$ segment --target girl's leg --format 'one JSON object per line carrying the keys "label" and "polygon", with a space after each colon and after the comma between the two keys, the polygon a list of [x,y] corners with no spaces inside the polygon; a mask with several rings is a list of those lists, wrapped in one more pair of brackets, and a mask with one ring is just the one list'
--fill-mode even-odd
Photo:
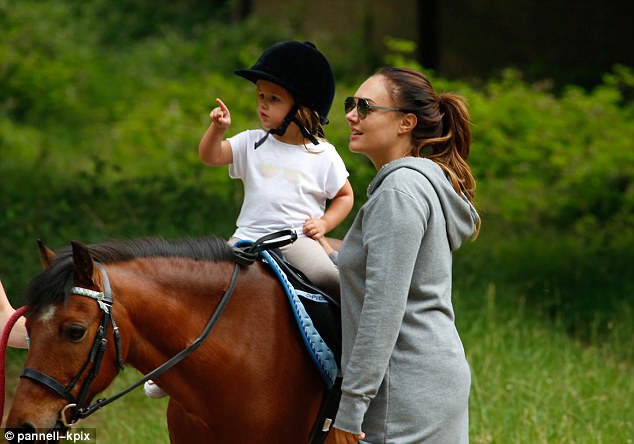
{"label": "girl's leg", "polygon": [[292,244],[282,247],[281,249],[286,259],[294,266],[301,270],[313,284],[322,289],[335,298],[339,298],[339,274],[338,269],[319,242],[308,237],[300,237]]}

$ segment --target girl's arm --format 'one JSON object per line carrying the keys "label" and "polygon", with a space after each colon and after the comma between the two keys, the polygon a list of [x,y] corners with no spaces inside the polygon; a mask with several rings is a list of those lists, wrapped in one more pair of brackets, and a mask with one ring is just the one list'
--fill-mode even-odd
{"label": "girl's arm", "polygon": [[[29,348],[26,339],[25,317],[20,317],[14,325],[10,335],[8,345],[15,348]],[[4,329],[9,319],[15,311],[7,297],[1,281],[0,282],[0,329]]]}
{"label": "girl's arm", "polygon": [[342,222],[352,209],[354,200],[352,187],[347,179],[346,182],[333,198],[323,216],[307,220],[304,225],[304,234],[316,240],[318,240]]}
{"label": "girl's arm", "polygon": [[199,144],[199,157],[202,162],[210,166],[218,166],[227,165],[233,162],[233,157],[230,143],[224,139],[224,135],[231,122],[230,112],[227,106],[218,97],[216,100],[218,107],[214,108],[210,113],[211,123],[202,138]]}
{"label": "girl's arm", "polygon": [[325,236],[321,236],[318,240],[318,241],[327,254],[331,260],[335,265],[338,265],[338,251],[333,248],[330,244],[328,240]]}

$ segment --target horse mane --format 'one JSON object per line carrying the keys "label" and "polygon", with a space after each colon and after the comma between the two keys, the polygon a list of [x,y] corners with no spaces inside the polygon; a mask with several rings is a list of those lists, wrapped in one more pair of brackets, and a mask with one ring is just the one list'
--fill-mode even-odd
{"label": "horse mane", "polygon": [[[164,257],[173,257],[187,258],[199,261],[235,261],[236,257],[234,251],[225,240],[218,237],[208,237],[198,239],[168,240],[161,238],[144,238],[125,241],[112,241],[88,245],[85,245],[94,261],[104,264],[128,261],[137,258]],[[72,247],[65,247],[58,252],[55,258],[45,270],[33,278],[28,287],[25,300],[29,308],[27,315],[33,314],[43,307],[63,301],[72,283],[73,275]]]}

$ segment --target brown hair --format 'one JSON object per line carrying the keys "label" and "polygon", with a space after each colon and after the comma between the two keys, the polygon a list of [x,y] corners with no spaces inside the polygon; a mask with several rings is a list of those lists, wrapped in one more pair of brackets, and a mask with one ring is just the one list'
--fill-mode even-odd
{"label": "brown hair", "polygon": [[[423,74],[411,69],[389,67],[381,70],[377,73],[386,79],[389,93],[395,105],[417,116],[417,124],[412,133],[412,155],[426,157],[438,164],[445,172],[457,193],[463,193],[472,203],[475,195],[476,183],[467,161],[470,151],[471,140],[470,119],[465,99],[455,94],[449,93],[436,94],[430,82]],[[475,233],[479,232],[479,222]]]}
{"label": "brown hair", "polygon": [[[325,140],[325,135],[322,123],[318,112],[306,106],[300,106],[296,114],[296,118],[309,132],[319,139]],[[308,148],[305,144],[304,147],[308,152],[317,154],[323,152],[320,149]]]}

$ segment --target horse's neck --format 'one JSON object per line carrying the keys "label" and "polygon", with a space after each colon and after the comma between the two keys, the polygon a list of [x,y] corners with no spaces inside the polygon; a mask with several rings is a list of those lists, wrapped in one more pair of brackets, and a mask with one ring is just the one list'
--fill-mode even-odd
{"label": "horse's neck", "polygon": [[[177,405],[186,406],[188,419],[212,427],[220,442],[230,442],[237,432],[249,437],[239,442],[254,442],[261,438],[262,430],[241,425],[270,424],[269,437],[277,436],[279,430],[293,423],[293,438],[306,435],[317,412],[324,386],[303,348],[283,290],[278,281],[259,263],[241,268],[240,276],[232,297],[211,333],[194,353],[155,379]],[[185,348],[201,333],[229,284],[234,265],[226,262],[213,263],[191,262],[187,264],[143,264],[135,269],[127,268],[112,278],[116,306],[119,292],[120,311],[116,313],[127,325],[120,325],[122,338],[129,348],[127,362],[143,373],[148,373]],[[278,442],[294,442],[288,437]]]}
{"label": "horse's neck", "polygon": [[196,337],[200,334],[228,283],[233,265],[225,262],[207,262],[182,259],[173,259],[154,258],[150,259],[132,261],[124,266],[115,266],[112,273],[115,316],[117,316],[122,338],[127,344],[126,362],[143,372],[151,370],[187,346]]}

